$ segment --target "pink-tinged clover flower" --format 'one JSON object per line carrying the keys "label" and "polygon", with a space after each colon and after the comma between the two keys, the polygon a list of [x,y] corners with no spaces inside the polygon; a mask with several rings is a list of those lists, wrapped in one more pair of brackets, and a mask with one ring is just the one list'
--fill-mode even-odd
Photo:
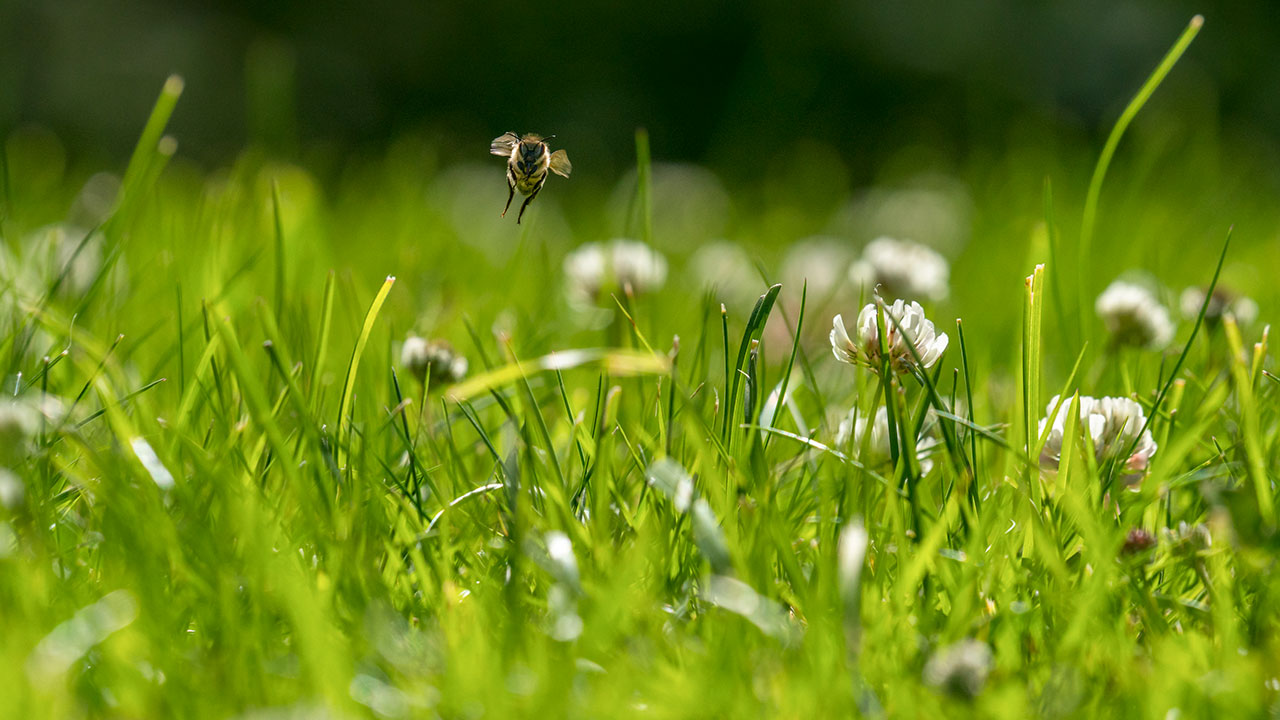
{"label": "pink-tinged clover flower", "polygon": [[[1135,485],[1146,472],[1158,447],[1149,430],[1145,430],[1146,418],[1141,405],[1132,399],[1120,397],[1097,398],[1082,396],[1078,398],[1080,431],[1089,433],[1097,463],[1119,462],[1125,484]],[[1048,403],[1045,417],[1039,422],[1039,432],[1043,436],[1051,415],[1053,423],[1046,438],[1040,457],[1041,470],[1051,475],[1057,472],[1064,446],[1069,446],[1069,439],[1065,437],[1065,423],[1069,413],[1070,399],[1064,401],[1057,414],[1053,417],[1054,408],[1059,404],[1059,396],[1054,396]]]}
{"label": "pink-tinged clover flower", "polygon": [[[923,309],[917,302],[898,299],[891,305],[884,306],[886,316],[883,321],[886,333],[889,366],[894,372],[905,373],[918,365],[922,369],[929,369],[938,361],[948,344],[948,335],[937,332],[933,323],[926,318]],[[833,328],[829,337],[834,355],[841,362],[864,365],[874,370],[880,370],[882,350],[877,319],[877,305],[873,303],[865,306],[858,315],[855,336],[851,337],[845,326],[841,314],[833,318]],[[919,364],[911,351],[912,347],[919,358]]]}

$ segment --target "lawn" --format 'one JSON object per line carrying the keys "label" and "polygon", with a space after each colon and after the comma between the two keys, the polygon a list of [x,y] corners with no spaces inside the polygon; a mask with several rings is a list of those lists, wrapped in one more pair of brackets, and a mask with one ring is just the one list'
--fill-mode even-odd
{"label": "lawn", "polygon": [[508,128],[477,128],[474,159],[459,163],[424,136],[403,136],[383,154],[351,156],[331,178],[249,149],[230,167],[198,167],[164,131],[184,84],[171,77],[120,176],[69,158],[52,133],[22,128],[5,139],[0,207],[0,714],[18,718],[165,717],[1254,717],[1280,712],[1280,580],[1276,579],[1277,376],[1265,328],[1277,309],[1279,206],[1269,158],[1242,135],[1186,123],[1156,88],[1200,27],[1195,21],[1105,136],[1023,125],[995,149],[946,158],[904,147],[864,186],[819,147],[785,148],[751,178],[668,161],[637,131],[635,172],[605,178],[562,137],[576,174],[551,178],[518,226],[504,204],[503,164],[483,144]]}

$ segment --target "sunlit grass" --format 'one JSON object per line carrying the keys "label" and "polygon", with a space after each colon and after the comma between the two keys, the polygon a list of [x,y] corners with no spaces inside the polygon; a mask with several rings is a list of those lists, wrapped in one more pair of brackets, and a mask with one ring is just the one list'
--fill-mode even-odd
{"label": "sunlit grass", "polygon": [[[889,338],[903,322],[846,278],[845,266],[872,237],[835,237],[850,251],[828,286],[773,284],[789,248],[829,220],[734,203],[732,234],[760,275],[745,292],[688,272],[695,247],[715,238],[678,233],[697,224],[662,199],[721,197],[650,161],[647,134],[638,133],[635,193],[622,216],[545,191],[521,227],[496,223],[505,185],[471,183],[468,169],[427,169],[411,140],[328,188],[301,169],[247,155],[232,168],[206,173],[183,163],[163,134],[182,84],[171,80],[144,131],[116,204],[76,233],[67,218],[84,179],[74,169],[51,179],[37,161],[46,138],[20,132],[7,142],[0,324],[0,707],[17,717],[198,717],[259,716],[497,717],[1116,716],[1258,716],[1279,708],[1275,504],[1278,386],[1263,324],[1275,307],[1275,203],[1246,199],[1228,207],[1185,166],[1181,183],[1139,184],[1112,142],[1108,187],[1136,216],[1111,216],[1087,183],[1091,157],[1069,150],[1050,194],[1038,152],[952,168],[975,208],[968,245],[949,247],[950,293],[916,300],[950,343],[935,364],[908,341],[891,367]],[[1263,320],[1247,327],[1202,305],[1166,349],[1119,346],[1063,305],[1137,266],[1154,274],[1166,303],[1187,285],[1227,285],[1258,300]],[[660,281],[614,253],[589,291],[566,288],[565,256],[597,227],[645,238],[671,260]],[[452,384],[399,367],[400,346],[411,333],[446,340],[469,359],[470,376]],[[875,362],[838,363],[826,336],[837,313],[849,320],[870,302],[877,325]],[[1132,397],[1145,411],[1143,428],[1082,429],[1083,398]],[[1062,419],[1060,458],[1044,463],[1046,401]],[[1082,234],[1096,238],[1079,276],[1055,266]],[[1144,430],[1159,448],[1139,471],[1127,465]],[[852,406],[864,429],[835,437]],[[1096,447],[1095,437],[1134,437],[1125,448]],[[61,246],[38,230],[66,222]],[[90,273],[72,273],[75,260],[92,257]]]}

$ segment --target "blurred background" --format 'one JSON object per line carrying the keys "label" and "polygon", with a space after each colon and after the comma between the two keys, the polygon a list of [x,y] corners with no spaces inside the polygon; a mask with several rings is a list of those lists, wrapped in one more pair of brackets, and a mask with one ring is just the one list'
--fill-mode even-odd
{"label": "blurred background", "polygon": [[582,173],[612,175],[633,162],[631,135],[636,126],[648,127],[658,159],[701,161],[732,176],[766,169],[776,158],[835,153],[858,184],[909,143],[943,163],[1006,146],[1011,132],[1047,125],[1053,136],[1099,142],[1116,115],[1193,14],[1204,14],[1207,29],[1156,100],[1227,137],[1246,136],[1272,154],[1280,127],[1280,2],[1257,0],[1206,3],[1187,0],[1115,0],[948,2],[916,0],[795,3],[758,0],[603,2],[571,0],[535,4],[505,0],[481,3],[410,0],[157,1],[1,0],[0,10],[0,130],[34,123],[54,131],[72,154],[97,153],[99,163],[121,162],[129,150],[166,74],[183,74],[188,87],[171,125],[186,157],[207,164],[226,163],[247,145],[306,159],[319,172],[353,150],[378,149],[409,133],[436,139],[446,160],[483,154],[488,139],[505,131],[557,133]]}
{"label": "blurred background", "polygon": [[[1233,704],[1272,677],[1275,583],[1253,582],[1267,570],[1257,500],[1235,483],[1277,444],[1270,395],[1230,394],[1224,324],[1176,365],[1200,308],[1179,301],[1210,281],[1230,225],[1236,227],[1220,284],[1252,299],[1243,342],[1257,343],[1280,312],[1280,0],[643,0],[345,0],[0,0],[0,389],[66,401],[3,430],[40,484],[7,481],[41,510],[0,533],[0,708],[24,681],[55,699],[58,683],[34,674],[52,657],[91,717],[174,717],[190,706],[212,717],[294,717],[274,704],[397,692],[414,699],[380,714],[470,716],[478,706],[435,704],[440,697],[520,696],[502,716],[530,716],[537,698],[590,698],[632,714],[664,711],[635,691],[635,678],[685,702],[824,700],[836,682],[851,686],[840,632],[782,650],[739,642],[757,632],[744,620],[722,626],[688,598],[703,564],[637,501],[640,522],[593,524],[583,570],[585,638],[578,646],[517,638],[542,622],[543,600],[511,571],[515,550],[488,531],[517,513],[475,515],[477,532],[436,544],[380,501],[383,478],[399,474],[409,430],[401,397],[420,398],[424,476],[448,479],[432,501],[471,497],[498,449],[425,393],[400,353],[411,335],[446,341],[466,357],[473,372],[572,348],[682,347],[672,383],[607,379],[593,368],[538,375],[513,404],[478,402],[477,431],[486,424],[548,514],[527,528],[572,527],[560,465],[547,475],[532,427],[551,445],[591,435],[591,478],[620,479],[665,449],[716,488],[720,464],[693,415],[726,429],[732,350],[767,282],[784,285],[759,341],[759,390],[777,387],[795,358],[782,427],[832,443],[852,404],[874,411],[878,382],[836,361],[828,337],[838,312],[851,327],[869,292],[854,279],[875,255],[911,287],[940,332],[954,333],[936,388],[1013,443],[1054,391],[1148,398],[1178,371],[1178,421],[1159,424],[1161,522],[1210,520],[1214,551],[1178,540],[1183,570],[1154,585],[1132,572],[1143,605],[1112,597],[1139,562],[1102,570],[1065,604],[1045,603],[1080,544],[1120,547],[1101,523],[1077,523],[1075,503],[992,546],[991,559],[1010,558],[1059,530],[1063,546],[1019,567],[982,560],[942,569],[934,619],[895,601],[868,618],[867,645],[905,631],[856,686],[860,696],[892,671],[920,675],[916,649],[966,630],[989,637],[1000,653],[992,702],[1069,715],[1090,683],[1134,709],[1138,690],[1198,714],[1192,696]],[[710,493],[750,563],[743,574],[823,634],[840,626],[808,525],[834,531],[826,489],[875,485],[772,444],[767,484],[755,441],[728,451],[750,483]],[[573,178],[552,177],[522,221],[498,215],[509,193],[489,140],[507,131],[553,134],[574,163]],[[1102,189],[1092,247],[1079,240],[1089,177],[1116,118],[1198,12],[1205,26],[1123,137]],[[1142,284],[1142,318],[1168,338],[1125,348],[1095,315],[1096,297],[1120,276]],[[994,517],[1032,518],[1014,455],[992,445],[986,456]],[[1048,264],[1041,368],[1023,360],[1026,278],[1038,263]],[[169,74],[186,79],[164,141],[153,136],[124,170]],[[636,128],[648,129],[653,183],[638,185]],[[565,565],[552,573],[567,608],[579,604]],[[887,709],[918,707],[906,683],[884,696]],[[1243,554],[1229,556],[1222,508],[1230,507]],[[921,243],[914,251],[873,252],[881,235]],[[332,495],[333,447],[353,461]],[[291,366],[309,394],[302,411],[283,376]],[[397,278],[379,311],[366,313],[390,274]],[[0,466],[0,519],[14,500]],[[472,522],[450,512],[440,536]],[[749,623],[775,625],[763,602]],[[75,717],[80,705],[62,704],[49,717]],[[1039,402],[1019,386],[1041,376]],[[790,537],[804,568],[785,558]],[[758,607],[752,590],[732,606]]]}
{"label": "blurred background", "polygon": [[[915,0],[790,3],[765,0],[517,3],[322,0],[139,2],[0,0],[0,121],[8,207],[0,231],[15,239],[66,219],[88,227],[110,207],[119,175],[167,75],[177,72],[187,83],[167,130],[179,143],[154,211],[157,231],[183,263],[206,254],[220,257],[198,280],[211,295],[263,259],[271,241],[270,187],[280,186],[291,282],[310,287],[331,267],[351,276],[354,287],[376,287],[389,272],[405,278],[404,314],[425,330],[457,322],[458,303],[486,324],[523,312],[540,334],[554,334],[524,299],[545,295],[564,255],[582,243],[645,235],[636,198],[636,127],[648,129],[654,161],[652,245],[671,260],[673,282],[688,293],[653,325],[685,331],[687,301],[712,284],[739,314],[760,294],[762,272],[794,293],[809,280],[815,348],[823,346],[830,316],[858,301],[838,294],[860,249],[881,234],[916,240],[937,250],[950,263],[951,289],[937,313],[963,315],[1019,307],[1022,279],[1038,261],[1056,265],[1067,307],[1090,316],[1094,296],[1118,275],[1140,272],[1171,308],[1184,287],[1207,282],[1228,225],[1237,229],[1223,284],[1254,296],[1268,319],[1280,305],[1273,278],[1280,231],[1280,3],[1269,1],[1116,0],[948,2]],[[497,216],[507,195],[500,160],[487,154],[489,140],[506,131],[552,134],[574,161],[573,179],[553,178],[521,226]],[[1197,12],[1205,27],[1125,135],[1104,186],[1089,268],[1076,268],[1081,208],[1093,165],[1116,118]],[[1002,365],[1019,326],[992,322],[991,363]],[[490,279],[511,276],[505,292],[474,298],[474,279],[463,267]],[[1049,248],[1043,196],[1051,179],[1060,250]],[[22,257],[51,256],[45,240],[25,242]],[[232,231],[217,219],[233,211],[254,219]],[[1055,317],[1067,348],[1086,339]],[[543,273],[521,272],[532,253]],[[556,344],[540,335],[534,352]]]}

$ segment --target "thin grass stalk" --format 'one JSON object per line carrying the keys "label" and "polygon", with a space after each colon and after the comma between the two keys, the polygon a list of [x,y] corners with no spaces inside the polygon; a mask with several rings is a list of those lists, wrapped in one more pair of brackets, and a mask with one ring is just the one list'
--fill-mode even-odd
{"label": "thin grass stalk", "polygon": [[1117,120],[1106,141],[1094,169],[1088,188],[1082,216],[1078,262],[1078,309],[1081,326],[1081,338],[1088,337],[1090,322],[1087,299],[1092,297],[1091,269],[1092,265],[1092,248],[1097,216],[1098,203],[1104,178],[1121,139],[1129,125],[1166,77],[1200,31],[1204,21],[1202,15],[1195,15],[1177,40],[1126,107]]}

